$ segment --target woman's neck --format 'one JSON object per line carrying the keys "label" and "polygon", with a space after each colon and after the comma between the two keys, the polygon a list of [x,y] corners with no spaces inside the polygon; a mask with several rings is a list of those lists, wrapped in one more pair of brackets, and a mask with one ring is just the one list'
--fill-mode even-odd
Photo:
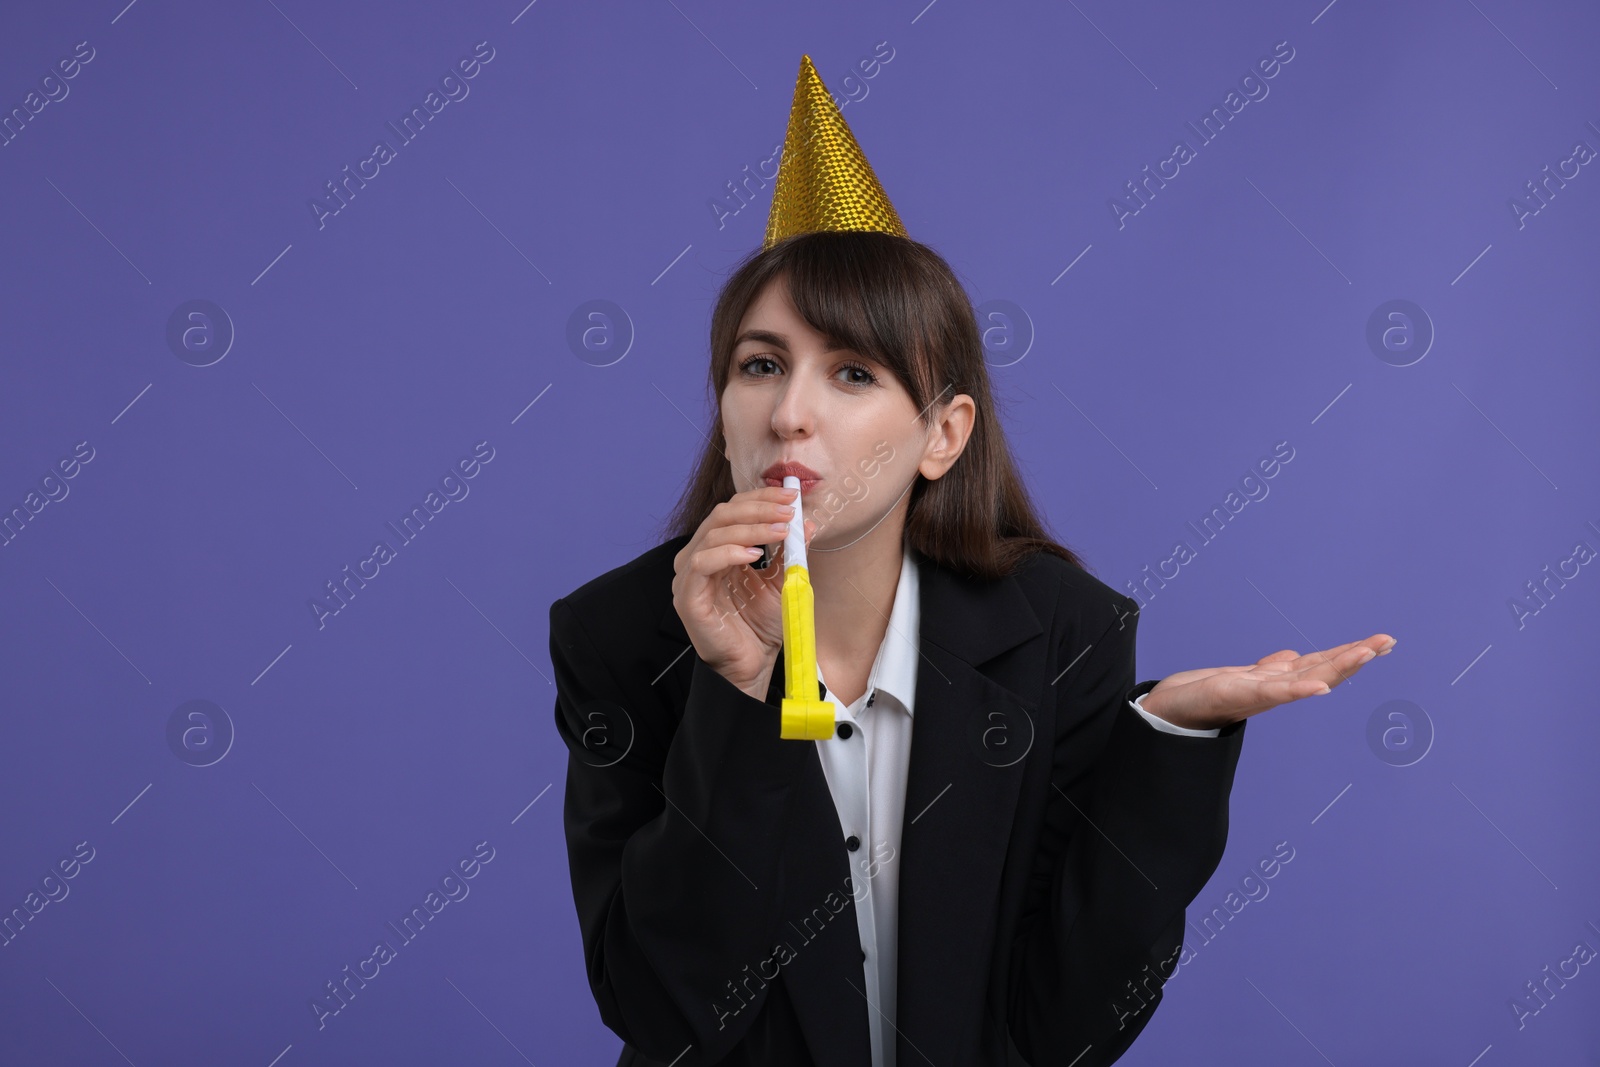
{"label": "woman's neck", "polygon": [[814,595],[818,655],[826,676],[829,663],[840,664],[842,669],[858,668],[862,659],[869,667],[886,633],[903,564],[902,525],[893,514],[867,534],[839,551],[809,549],[808,567]]}

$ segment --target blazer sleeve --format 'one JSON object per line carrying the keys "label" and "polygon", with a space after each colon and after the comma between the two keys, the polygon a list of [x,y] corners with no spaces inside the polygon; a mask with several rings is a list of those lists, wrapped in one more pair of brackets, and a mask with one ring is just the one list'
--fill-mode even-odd
{"label": "blazer sleeve", "polygon": [[[1034,878],[1012,948],[1007,1011],[1011,1038],[1026,1060],[1037,1064],[1074,1062],[1077,1067],[1111,1064],[1123,1054],[1150,1019],[1182,950],[1186,908],[1216,869],[1226,845],[1229,797],[1246,721],[1223,727],[1217,737],[1189,737],[1159,730],[1128,709],[1127,701],[1153,688],[1154,682],[1134,684],[1137,602],[1121,596],[1119,613],[1088,649],[1061,648],[1060,663],[1082,660],[1063,680],[1056,697],[1058,722],[1080,724],[1056,738],[1057,753]],[[1102,738],[1103,748],[1089,771],[1070,778],[1066,750]]]}
{"label": "blazer sleeve", "polygon": [[683,1067],[718,1061],[742,1038],[760,1012],[767,993],[764,985],[751,1003],[735,998],[729,987],[769,956],[780,926],[779,868],[788,797],[812,746],[779,738],[780,710],[741,691],[695,655],[687,700],[675,731],[649,678],[634,678],[612,667],[569,603],[561,597],[550,608],[550,652],[557,691],[554,721],[568,752],[563,818],[570,874],[590,987],[603,1022],[629,1045],[651,1058]]}

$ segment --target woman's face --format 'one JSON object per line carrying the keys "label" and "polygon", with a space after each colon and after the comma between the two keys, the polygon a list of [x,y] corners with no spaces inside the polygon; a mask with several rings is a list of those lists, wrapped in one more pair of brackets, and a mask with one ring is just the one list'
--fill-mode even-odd
{"label": "woman's face", "polygon": [[830,339],[810,327],[799,315],[788,294],[785,279],[780,275],[765,286],[743,315],[720,407],[736,492],[782,483],[782,462],[801,464],[812,473],[801,472],[803,514],[817,524],[811,544],[820,550],[852,544],[899,507],[902,516],[908,490],[918,473],[937,479],[953,463],[967,434],[952,442],[945,408],[940,408],[932,426],[924,425],[909,393],[886,367],[848,349],[829,350]]}

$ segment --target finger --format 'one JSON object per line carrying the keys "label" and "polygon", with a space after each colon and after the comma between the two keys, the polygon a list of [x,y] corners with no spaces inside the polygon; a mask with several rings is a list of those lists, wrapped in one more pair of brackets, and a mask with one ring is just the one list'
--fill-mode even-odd
{"label": "finger", "polygon": [[1282,660],[1261,662],[1244,669],[1260,674],[1267,678],[1297,673],[1291,666],[1293,661],[1286,659]]}
{"label": "finger", "polygon": [[1350,650],[1356,647],[1357,642],[1348,642],[1325,649],[1316,650],[1297,657],[1288,663],[1292,670],[1301,671],[1336,661],[1342,656],[1346,656]]}
{"label": "finger", "polygon": [[785,508],[794,509],[795,501],[782,495],[787,491],[777,488],[769,487],[746,494],[740,494],[714,507],[702,526],[702,533],[735,524],[787,520],[791,517],[792,512],[785,512]]}
{"label": "finger", "polygon": [[760,546],[782,541],[787,530],[787,524],[774,522],[753,522],[719,527],[709,532],[702,547],[711,548],[726,544],[736,544],[746,546]]}
{"label": "finger", "polygon": [[1395,639],[1390,635],[1383,633],[1378,633],[1355,642],[1351,642],[1348,647],[1369,649],[1375,654],[1383,654],[1395,645]]}
{"label": "finger", "polygon": [[713,577],[730,568],[744,565],[759,557],[759,552],[744,544],[727,544],[703,549],[693,555],[689,561],[689,588],[685,591],[691,595],[701,593]]}
{"label": "finger", "polygon": [[1324,695],[1331,691],[1332,687],[1321,681],[1306,679],[1276,679],[1264,683],[1259,687],[1258,696],[1273,706],[1313,696]]}
{"label": "finger", "polygon": [[762,486],[735,494],[730,500],[751,499],[764,499],[775,500],[785,503],[792,503],[798,495],[798,490],[788,488],[781,486]]}
{"label": "finger", "polygon": [[772,585],[768,571],[757,571],[747,566],[735,568],[730,572],[725,589],[729,605],[727,610],[737,612],[756,602],[764,590]]}
{"label": "finger", "polygon": [[[786,564],[784,549],[784,537],[780,534],[776,542],[768,544],[769,550],[768,554],[773,563],[767,570],[775,575],[781,574]],[[804,519],[805,541],[808,547],[818,527],[816,521]]]}
{"label": "finger", "polygon": [[1357,642],[1345,647],[1343,651],[1321,662],[1310,664],[1303,670],[1293,673],[1297,680],[1320,682],[1331,688],[1350,678],[1377,654],[1365,644]]}
{"label": "finger", "polygon": [[783,488],[784,487],[764,487],[735,495],[726,502],[730,510],[737,508],[750,508],[765,509],[773,505],[782,506],[796,506],[798,499],[797,491]]}
{"label": "finger", "polygon": [[1396,640],[1387,634],[1379,633],[1358,641],[1345,643],[1302,657],[1308,661],[1306,665],[1317,661],[1322,657],[1334,658],[1346,654],[1353,649],[1369,649],[1376,654],[1381,654],[1393,646]]}
{"label": "finger", "polygon": [[1315,650],[1297,658],[1305,661],[1307,665],[1332,659],[1352,648],[1353,642],[1347,642],[1342,644],[1319,650]]}

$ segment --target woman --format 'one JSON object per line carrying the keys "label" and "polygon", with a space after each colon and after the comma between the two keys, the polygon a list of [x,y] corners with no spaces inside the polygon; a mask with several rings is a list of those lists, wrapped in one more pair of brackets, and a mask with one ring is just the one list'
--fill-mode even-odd
{"label": "woman", "polygon": [[[712,318],[710,379],[718,417],[666,541],[556,601],[549,610],[558,731],[570,751],[563,820],[589,983],[604,1023],[623,1039],[622,1065],[964,1065],[1113,1063],[1147,1023],[1181,951],[1186,907],[1216,868],[1226,844],[1228,798],[1247,716],[1331,688],[1394,643],[1386,634],[1305,656],[1283,650],[1249,665],[1188,671],[1135,685],[1136,602],[1099,581],[1044,531],[1017,473],[995,412],[972,308],[947,263],[899,230],[804,226],[748,257],[723,288]],[[782,530],[803,521],[815,600],[819,692],[836,706],[836,736],[812,742],[780,738]],[[780,485],[786,472],[803,478],[800,499]]]}

